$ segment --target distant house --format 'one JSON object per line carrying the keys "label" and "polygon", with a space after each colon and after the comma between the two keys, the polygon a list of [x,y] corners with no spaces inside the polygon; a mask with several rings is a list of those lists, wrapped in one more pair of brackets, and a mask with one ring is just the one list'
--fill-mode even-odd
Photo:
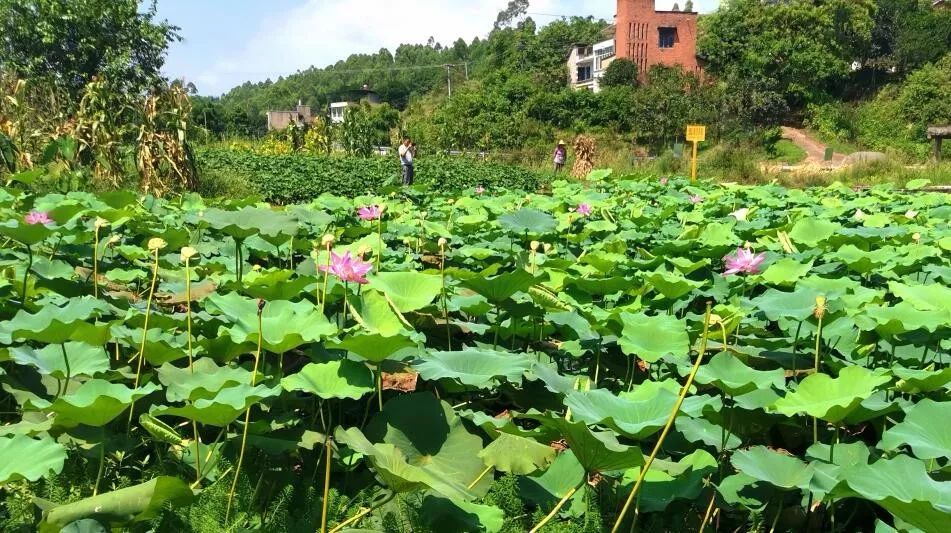
{"label": "distant house", "polygon": [[568,65],[571,88],[596,92],[600,92],[600,79],[615,56],[615,42],[613,38],[592,45],[588,44],[576,44],[569,50]]}
{"label": "distant house", "polygon": [[936,8],[951,9],[951,3],[946,0],[933,0],[933,7]]}
{"label": "distant house", "polygon": [[656,11],[655,0],[617,0],[616,31],[615,39],[617,48],[617,56],[631,60],[636,64],[642,77],[655,65],[678,66],[691,73],[702,74],[696,53],[698,13],[694,12],[672,11]]}
{"label": "distant house", "polygon": [[300,100],[295,110],[289,111],[267,111],[267,127],[268,131],[282,130],[287,128],[293,123],[298,123],[309,124],[313,122],[310,106],[303,105]]}
{"label": "distant house", "polygon": [[380,95],[370,89],[368,85],[363,85],[360,90],[348,91],[340,95],[342,100],[330,103],[329,114],[331,122],[337,124],[344,122],[347,108],[353,106],[358,105],[364,102],[374,105],[379,105],[382,101]]}

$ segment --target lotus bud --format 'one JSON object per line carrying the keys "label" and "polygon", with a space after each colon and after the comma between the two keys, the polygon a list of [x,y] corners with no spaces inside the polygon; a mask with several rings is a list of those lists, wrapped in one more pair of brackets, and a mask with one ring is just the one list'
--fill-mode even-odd
{"label": "lotus bud", "polygon": [[411,239],[407,238],[402,239],[402,243],[406,246],[410,246],[412,242]]}
{"label": "lotus bud", "polygon": [[167,246],[167,242],[160,238],[153,238],[148,241],[147,247],[151,251],[157,251],[163,249]]}
{"label": "lotus bud", "polygon": [[420,213],[421,218],[425,220],[428,216],[429,213],[426,211],[424,211]]}
{"label": "lotus bud", "polygon": [[917,243],[920,243],[922,237],[920,233],[917,232],[912,235],[913,240]]}
{"label": "lotus bud", "polygon": [[262,268],[261,265],[258,265],[256,264],[252,266],[252,271],[259,272],[263,269]]}
{"label": "lotus bud", "polygon": [[121,236],[119,235],[112,235],[107,242],[107,246],[112,246],[120,242],[121,240]]}
{"label": "lotus bud", "polygon": [[544,243],[543,248],[544,252],[547,254],[553,249],[553,245],[549,243]]}
{"label": "lotus bud", "polygon": [[457,200],[451,198],[447,200],[447,204],[449,205],[453,205],[456,201]]}
{"label": "lotus bud", "polygon": [[181,258],[183,262],[187,261],[199,253],[195,248],[188,246],[181,248]]}
{"label": "lotus bud", "polygon": [[363,256],[368,253],[372,252],[372,247],[369,246],[364,244],[365,245],[362,245],[358,248],[357,253],[359,256]]}
{"label": "lotus bud", "polygon": [[530,249],[535,252],[537,252],[541,244],[537,241],[531,241],[530,245]]}
{"label": "lotus bud", "polygon": [[381,214],[381,215],[386,212],[387,208],[386,204],[385,204],[382,203],[377,206],[378,207]]}
{"label": "lotus bud", "polygon": [[97,217],[94,222],[94,226],[97,230],[107,226],[110,224],[107,220],[100,217]]}
{"label": "lotus bud", "polygon": [[325,234],[323,237],[321,242],[322,246],[327,247],[331,245],[335,240],[335,238],[333,234]]}
{"label": "lotus bud", "polygon": [[720,315],[711,313],[710,318],[709,324],[712,326],[713,325],[718,325],[724,323],[723,319]]}
{"label": "lotus bud", "polygon": [[861,221],[865,219],[866,215],[861,209],[857,209],[853,217],[856,221]]}
{"label": "lotus bud", "polygon": [[448,244],[448,240],[446,238],[442,238],[442,236],[438,241],[438,243],[439,247],[444,249],[447,245]]}
{"label": "lotus bud", "polygon": [[919,212],[914,210],[910,210],[905,213],[905,217],[910,220],[914,219],[918,216]]}
{"label": "lotus bud", "polygon": [[259,314],[263,313],[263,311],[266,305],[266,301],[263,299],[259,299],[257,305]]}

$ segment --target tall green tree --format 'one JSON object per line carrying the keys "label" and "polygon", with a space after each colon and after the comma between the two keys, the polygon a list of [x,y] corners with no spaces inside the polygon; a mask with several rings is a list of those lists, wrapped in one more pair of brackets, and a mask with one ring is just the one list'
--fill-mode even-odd
{"label": "tall green tree", "polygon": [[178,28],[165,21],[156,21],[156,0],[141,9],[138,0],[0,0],[0,65],[19,76],[50,80],[76,97],[90,81],[96,78],[105,78],[113,89],[136,94],[162,82],[161,71],[169,44],[180,39]]}

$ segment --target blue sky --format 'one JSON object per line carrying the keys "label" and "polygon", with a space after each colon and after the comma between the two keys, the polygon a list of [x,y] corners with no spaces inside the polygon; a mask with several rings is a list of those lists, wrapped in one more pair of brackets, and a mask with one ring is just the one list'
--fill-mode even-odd
{"label": "blue sky", "polygon": [[[342,59],[353,53],[373,53],[384,47],[393,49],[402,43],[423,43],[431,36],[446,45],[461,37],[468,40],[488,34],[498,12],[507,5],[508,0],[299,0],[159,0],[159,16],[182,28],[183,42],[172,45],[165,70],[166,75],[194,82],[202,94],[221,94],[244,82],[272,79],[314,66],[322,67]],[[552,15],[591,15],[611,20],[615,14],[616,0],[532,0],[530,10],[534,19],[543,24],[553,19]],[[702,12],[714,10],[721,0],[695,0],[695,7]],[[656,0],[658,9],[670,9],[674,0]]]}

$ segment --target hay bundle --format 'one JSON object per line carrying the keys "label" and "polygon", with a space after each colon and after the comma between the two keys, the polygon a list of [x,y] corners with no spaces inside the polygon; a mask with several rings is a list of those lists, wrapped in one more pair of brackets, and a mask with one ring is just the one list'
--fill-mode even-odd
{"label": "hay bundle", "polygon": [[585,135],[580,135],[574,140],[575,161],[572,170],[572,176],[578,178],[585,178],[594,169],[595,149],[596,151],[595,141],[592,137]]}

